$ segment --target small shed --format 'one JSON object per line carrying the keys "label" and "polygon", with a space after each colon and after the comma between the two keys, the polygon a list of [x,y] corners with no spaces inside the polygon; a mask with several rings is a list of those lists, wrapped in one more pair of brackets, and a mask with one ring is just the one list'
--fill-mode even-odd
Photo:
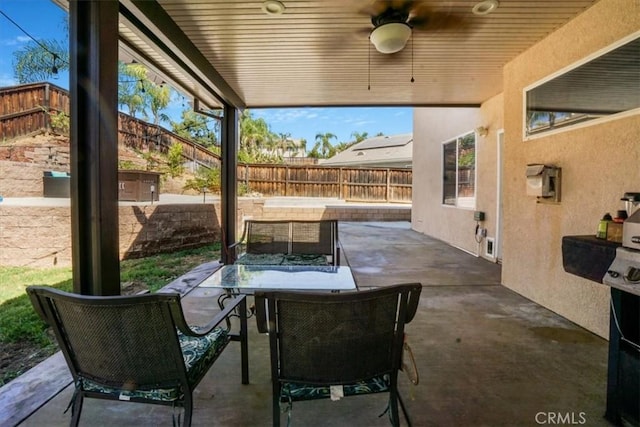
{"label": "small shed", "polygon": [[118,199],[121,201],[159,201],[160,179],[160,173],[151,171],[133,170],[120,170],[118,173]]}

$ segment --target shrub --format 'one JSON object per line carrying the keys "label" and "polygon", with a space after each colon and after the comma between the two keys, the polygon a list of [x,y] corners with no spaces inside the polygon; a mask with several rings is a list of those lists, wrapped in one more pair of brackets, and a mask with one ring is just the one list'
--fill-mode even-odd
{"label": "shrub", "polygon": [[215,193],[219,193],[221,188],[220,173],[220,168],[210,168],[201,167],[196,170],[195,178],[187,180],[183,188],[186,190],[194,190],[200,192],[205,191]]}
{"label": "shrub", "polygon": [[173,178],[180,176],[184,173],[183,158],[183,146],[177,143],[173,143],[169,148],[167,155],[167,166],[169,175]]}

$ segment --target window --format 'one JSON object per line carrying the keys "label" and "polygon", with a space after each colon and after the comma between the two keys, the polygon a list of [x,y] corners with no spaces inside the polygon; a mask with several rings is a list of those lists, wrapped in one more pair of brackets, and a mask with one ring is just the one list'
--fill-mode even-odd
{"label": "window", "polygon": [[525,89],[526,108],[525,113],[525,137],[531,136],[567,127],[592,120],[604,118],[640,108],[640,75],[638,71],[640,64],[640,33],[636,33],[616,43],[613,47],[609,47],[545,80]]}
{"label": "window", "polygon": [[467,208],[475,208],[475,173],[476,167],[475,144],[476,139],[475,132],[471,132],[443,144],[443,204],[448,205]]}

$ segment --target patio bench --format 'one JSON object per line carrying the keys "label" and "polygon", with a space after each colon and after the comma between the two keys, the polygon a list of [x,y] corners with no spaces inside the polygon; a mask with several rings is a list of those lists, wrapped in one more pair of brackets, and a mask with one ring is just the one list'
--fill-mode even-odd
{"label": "patio bench", "polygon": [[240,241],[228,247],[235,256],[236,264],[259,265],[331,265],[336,267],[339,263],[338,220],[299,221],[295,220],[278,220],[274,221],[262,220],[245,220],[243,235]]}

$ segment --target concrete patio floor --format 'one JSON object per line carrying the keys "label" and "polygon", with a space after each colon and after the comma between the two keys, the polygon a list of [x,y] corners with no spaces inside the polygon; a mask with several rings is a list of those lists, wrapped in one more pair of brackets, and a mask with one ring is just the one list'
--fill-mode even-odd
{"label": "concrete patio floor", "polygon": [[[557,315],[500,285],[501,266],[473,256],[411,230],[408,223],[341,223],[340,238],[343,248],[343,265],[347,259],[360,289],[407,282],[421,282],[424,286],[417,315],[407,328],[420,375],[420,384],[414,387],[401,373],[400,389],[415,426],[525,426],[564,424],[595,426],[610,425],[603,418],[606,396],[607,342]],[[240,383],[239,344],[231,343],[195,391],[194,426],[271,426],[271,398],[268,338],[257,333],[254,319],[249,320],[249,353],[250,385]],[[387,405],[387,394],[346,398],[336,402],[328,401],[299,402],[293,405],[291,426],[390,426],[386,416],[377,418]],[[80,424],[86,426],[171,426],[173,409],[160,406],[90,400],[85,401]],[[70,385],[23,422],[23,426],[67,426],[71,415],[63,413],[74,391]],[[205,322],[217,309],[215,291],[196,288],[183,298],[188,319],[194,323]]]}

